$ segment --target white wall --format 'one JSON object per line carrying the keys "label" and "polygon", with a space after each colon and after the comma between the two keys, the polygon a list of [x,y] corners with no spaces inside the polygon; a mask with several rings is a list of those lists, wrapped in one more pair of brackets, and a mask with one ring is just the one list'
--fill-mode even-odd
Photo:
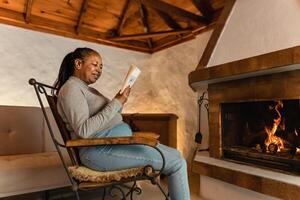
{"label": "white wall", "polygon": [[[210,67],[220,64],[242,59],[291,47],[300,45],[300,0],[237,0],[230,16],[218,41],[208,65]],[[217,200],[236,199],[249,199],[253,200],[264,199],[274,199],[273,197],[267,196],[226,183],[218,180],[203,176],[201,179],[201,196],[205,199]],[[204,131],[204,137],[208,138],[208,131]],[[205,140],[203,145],[207,146],[209,141]],[[204,123],[206,129],[206,123]]]}
{"label": "white wall", "polygon": [[131,63],[139,64],[150,58],[150,55],[96,44],[62,37],[23,29],[11,26],[0,24],[0,48],[1,62],[0,73],[1,77],[0,82],[0,105],[6,105],[39,106],[32,87],[28,83],[29,78],[33,77],[40,81],[51,84],[55,81],[61,61],[66,54],[72,51],[77,47],[81,47],[85,46],[93,48],[101,53],[103,59],[104,69],[104,73],[96,87],[108,96],[113,96],[119,90],[123,77],[126,73],[127,69]]}
{"label": "white wall", "polygon": [[120,88],[120,86],[130,64],[134,63],[140,67],[142,72],[132,90],[131,95],[123,111],[129,113],[134,113],[138,112],[143,113],[173,113],[179,116],[178,125],[178,147],[184,153],[185,157],[191,157],[191,151],[194,145],[193,139],[197,124],[196,102],[197,94],[190,89],[188,85],[188,73],[196,68],[211,33],[209,32],[201,34],[195,39],[156,53],[152,55],[92,43],[23,29],[6,25],[0,24],[0,52],[1,58],[0,77],[0,105],[39,106],[33,88],[28,83],[29,78],[33,77],[40,81],[51,84],[55,81],[59,68],[60,63],[65,55],[76,48],[85,46],[93,48],[101,53],[103,58],[104,70],[103,74],[98,82],[93,85],[105,95],[112,98]]}
{"label": "white wall", "polygon": [[208,66],[212,66],[237,60],[287,48],[300,45],[300,0],[237,0],[232,13],[229,18],[212,56],[209,62]]}

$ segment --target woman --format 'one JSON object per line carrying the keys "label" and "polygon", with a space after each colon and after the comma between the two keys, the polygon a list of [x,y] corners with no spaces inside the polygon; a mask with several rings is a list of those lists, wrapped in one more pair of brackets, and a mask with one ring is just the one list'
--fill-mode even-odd
{"label": "woman", "polygon": [[[94,138],[109,137],[132,136],[132,132],[129,126],[122,121],[121,111],[130,93],[130,87],[126,88],[122,94],[118,93],[112,100],[106,98],[94,88],[87,86],[96,82],[101,75],[103,66],[101,56],[94,50],[87,48],[78,48],[74,51],[66,55],[62,62],[57,80],[54,85],[58,90],[58,98],[57,107],[60,115],[70,131],[75,134],[71,137],[78,138]],[[121,146],[123,145],[111,146],[107,146],[84,148],[80,150],[80,158],[82,163],[89,168],[97,170],[118,170],[143,166],[150,164],[156,169],[160,169],[162,165],[162,160],[158,152],[152,148],[140,145]],[[186,162],[177,150],[158,143],[158,147],[162,152],[166,159],[166,164],[163,172],[168,178],[168,187],[170,196],[172,200],[189,200],[190,198],[187,176]]]}

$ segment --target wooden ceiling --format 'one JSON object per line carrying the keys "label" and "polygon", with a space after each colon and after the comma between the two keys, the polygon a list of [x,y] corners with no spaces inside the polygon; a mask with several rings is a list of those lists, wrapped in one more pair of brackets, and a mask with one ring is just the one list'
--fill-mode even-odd
{"label": "wooden ceiling", "polygon": [[213,27],[225,4],[225,0],[0,0],[0,22],[3,23],[21,27],[65,36],[134,50],[151,53],[193,38],[198,34]]}

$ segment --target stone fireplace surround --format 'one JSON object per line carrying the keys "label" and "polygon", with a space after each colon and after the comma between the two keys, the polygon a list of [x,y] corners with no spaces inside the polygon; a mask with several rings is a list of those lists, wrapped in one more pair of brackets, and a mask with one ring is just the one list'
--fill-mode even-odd
{"label": "stone fireplace surround", "polygon": [[199,174],[209,176],[227,182],[252,190],[265,194],[285,199],[300,199],[300,177],[295,175],[290,175],[277,172],[271,169],[263,169],[253,166],[236,163],[231,162],[227,160],[222,160],[221,127],[221,103],[229,103],[251,101],[276,100],[289,99],[300,99],[300,46],[295,47],[245,59],[208,68],[198,69],[190,73],[189,78],[191,87],[195,89],[203,83],[208,84],[209,110],[209,151],[210,157],[196,156],[194,163],[193,170]]}

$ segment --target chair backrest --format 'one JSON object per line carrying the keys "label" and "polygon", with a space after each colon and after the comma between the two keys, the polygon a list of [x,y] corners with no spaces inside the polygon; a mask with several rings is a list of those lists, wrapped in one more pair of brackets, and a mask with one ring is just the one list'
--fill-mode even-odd
{"label": "chair backrest", "polygon": [[[34,86],[39,102],[49,130],[51,137],[62,160],[64,163],[64,159],[59,148],[59,146],[63,146],[65,147],[67,141],[72,139],[71,138],[71,133],[67,130],[66,126],[58,112],[57,107],[57,98],[54,94],[57,89],[51,86],[41,83],[37,82],[35,79],[31,79],[30,78],[29,83]],[[45,107],[42,98],[41,98],[43,94],[46,98],[52,114],[54,118],[64,143],[63,145],[58,142],[53,133],[53,129],[51,126],[47,112],[45,111]],[[78,165],[82,162],[80,162],[79,154],[78,150],[76,150],[72,148],[67,148],[68,153],[70,158],[73,165]],[[48,90],[51,90],[48,95]]]}
{"label": "chair backrest", "polygon": [[[67,130],[66,125],[63,121],[61,117],[58,112],[57,107],[57,96],[45,94],[50,108],[54,117],[56,123],[58,127],[65,144],[69,140],[71,140],[71,133]],[[80,164],[80,159],[78,150],[73,148],[69,149],[69,148],[67,149],[70,157],[74,165],[75,164]]]}
{"label": "chair backrest", "polygon": [[71,139],[71,137],[70,133],[67,129],[64,122],[63,121],[59,114],[56,106],[57,104],[57,97],[55,96],[50,95],[46,95],[46,98],[48,102],[49,106],[54,117],[55,121],[57,124],[60,132],[63,139],[64,143],[66,143],[66,141]]}

